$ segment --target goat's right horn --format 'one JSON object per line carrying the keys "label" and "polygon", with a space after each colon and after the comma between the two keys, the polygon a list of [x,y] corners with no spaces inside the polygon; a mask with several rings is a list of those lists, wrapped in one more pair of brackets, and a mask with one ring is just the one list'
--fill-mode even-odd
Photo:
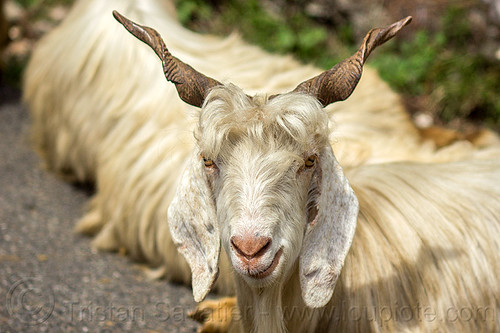
{"label": "goat's right horn", "polygon": [[151,28],[137,24],[115,11],[113,11],[113,16],[133,35],[151,47],[162,61],[164,72],[167,80],[174,83],[181,99],[187,103],[200,108],[210,89],[221,84],[219,82],[200,73],[188,65],[171,55],[159,33],[155,30]]}
{"label": "goat's right horn", "polygon": [[360,80],[364,63],[372,51],[378,46],[386,42],[394,36],[405,26],[412,21],[412,17],[409,16],[385,28],[378,28],[370,30],[365,37],[362,45],[355,54],[339,63],[329,70],[324,72],[317,76],[301,83],[294,90],[294,92],[303,92],[314,96],[325,106],[337,101],[345,100],[349,97]]}

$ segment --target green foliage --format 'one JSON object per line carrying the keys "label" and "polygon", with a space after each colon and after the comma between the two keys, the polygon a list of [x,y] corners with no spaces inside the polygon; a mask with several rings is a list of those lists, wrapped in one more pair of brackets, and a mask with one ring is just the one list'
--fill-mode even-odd
{"label": "green foliage", "polygon": [[419,95],[425,93],[425,85],[429,71],[434,64],[444,46],[444,39],[442,33],[432,38],[427,31],[422,30],[416,33],[412,40],[403,42],[398,45],[394,43],[387,46],[387,48],[379,50],[371,63],[378,69],[382,78],[388,82],[392,87],[405,94],[412,95]]}
{"label": "green foliage", "polygon": [[212,7],[205,1],[201,0],[190,0],[186,1],[178,1],[177,12],[179,20],[182,24],[187,24],[190,22],[198,20],[209,20],[213,13]]}
{"label": "green foliage", "polygon": [[484,120],[496,126],[500,125],[500,100],[499,96],[500,86],[500,65],[478,55],[468,54],[464,54],[457,56],[446,52],[433,67],[433,71],[429,74],[429,79],[435,83],[436,90],[430,94],[438,107],[439,113],[444,120],[448,121],[456,117],[467,117],[479,120]]}
{"label": "green foliage", "polygon": [[26,60],[24,59],[21,60],[17,59],[9,59],[6,66],[4,66],[3,72],[0,72],[0,80],[12,87],[19,89],[21,88],[21,80],[22,74],[26,65]]}
{"label": "green foliage", "polygon": [[471,28],[466,19],[463,9],[450,8],[442,20],[442,32],[434,35],[424,30],[417,32],[411,39],[398,43],[393,43],[391,48],[383,48],[371,64],[377,67],[382,77],[393,87],[398,91],[409,96],[429,95],[432,110],[444,121],[449,121],[457,117],[485,121],[496,127],[500,126],[500,99],[498,93],[500,89],[500,64],[468,48],[474,44]]}
{"label": "green foliage", "polygon": [[273,52],[282,53],[295,53],[300,59],[306,59],[316,53],[315,49],[324,48],[328,33],[324,27],[314,24],[302,13],[294,13],[287,18],[279,17],[263,8],[259,1],[255,0],[248,1],[236,1],[232,2],[223,16],[223,21],[228,25],[238,27],[238,30],[251,42],[261,45],[266,49]]}
{"label": "green foliage", "polygon": [[[274,12],[263,5],[262,1],[256,0],[241,1],[233,0],[217,1],[217,6],[208,8],[207,2],[200,0],[177,0],[177,5],[181,22],[198,31],[226,34],[236,30],[249,42],[258,45],[271,52],[285,54],[294,54],[297,58],[321,65],[328,65],[332,63],[330,59],[338,57],[328,47],[330,35],[326,27],[315,22],[301,11],[292,10],[284,15]],[[294,6],[287,6],[288,9]]]}
{"label": "green foliage", "polygon": [[46,6],[63,5],[67,5],[71,4],[75,1],[73,0],[15,0],[15,3],[16,2],[24,8],[28,9],[29,8]]}
{"label": "green foliage", "polygon": [[28,8],[33,6],[40,2],[40,0],[18,0],[14,1],[16,2],[20,5],[25,8]]}

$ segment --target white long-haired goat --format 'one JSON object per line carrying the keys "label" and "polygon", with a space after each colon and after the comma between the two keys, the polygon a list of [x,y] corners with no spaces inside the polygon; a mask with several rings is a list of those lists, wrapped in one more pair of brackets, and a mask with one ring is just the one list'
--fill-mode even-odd
{"label": "white long-haired goat", "polygon": [[[198,73],[189,68],[190,76],[167,75],[179,86],[202,88],[201,93],[180,93],[184,100],[202,107],[194,143],[189,122],[177,114],[186,110],[179,102],[174,89],[160,87],[158,71],[149,54],[127,46],[121,57],[121,43],[131,45],[114,27],[103,31],[96,42],[95,31],[108,24],[91,18],[100,17],[110,3],[147,19],[146,12],[162,12],[157,2],[116,2],[80,1],[63,25],[42,43],[29,66],[26,95],[34,116],[34,124],[48,159],[55,169],[72,168],[82,180],[97,173],[98,191],[92,210],[79,224],[83,231],[99,231],[95,244],[101,248],[117,249],[124,246],[132,256],[153,262],[168,278],[188,282],[191,270],[175,250],[174,239],[191,266],[195,299],[203,299],[220,271],[216,288],[223,293],[231,292],[235,280],[244,331],[306,331],[430,330],[447,326],[468,331],[474,328],[494,329],[498,324],[498,269],[499,202],[499,157],[493,150],[480,155],[496,157],[495,161],[479,160],[436,165],[388,164],[358,167],[347,171],[354,193],[334,157],[329,141],[328,116],[308,88],[324,87],[319,79],[299,86],[301,91],[277,96],[250,97],[234,85],[222,85],[207,77],[197,81]],[[387,108],[387,99],[397,103],[397,97],[388,93],[376,103],[377,89],[369,85],[350,98],[359,102],[338,106],[336,138],[343,166],[352,166],[375,161],[406,160],[436,161],[463,158],[473,150],[465,143],[452,147],[460,154],[436,152],[433,146],[422,145],[414,127],[398,108]],[[289,88],[301,73],[307,78],[320,73],[315,69],[300,67],[296,63],[280,73],[285,79],[281,85],[273,81],[269,91],[274,93]],[[61,63],[63,70],[49,69],[43,56],[51,57],[50,44],[55,58],[70,57],[59,41],[62,35],[75,41],[75,59]],[[208,60],[212,54],[193,43],[193,57],[188,51],[180,55],[207,73],[217,72],[218,66],[202,61],[205,52]],[[235,41],[214,40],[213,58],[233,42],[249,52],[236,54],[242,57],[264,53]],[[252,92],[266,89],[261,77],[254,77],[256,87],[236,75],[236,83]],[[168,21],[155,24],[171,28],[170,39],[179,32],[189,41],[198,38]],[[474,311],[470,321],[446,317],[464,308]],[[126,22],[152,35],[156,51],[164,56],[159,39],[152,31]],[[266,56],[261,63],[275,66],[282,59]],[[245,62],[228,62],[228,76]],[[126,66],[105,71],[103,65],[114,63]],[[51,73],[57,73],[46,85],[36,85]],[[54,90],[57,85],[67,87],[68,96]],[[385,87],[369,75],[366,82],[375,82],[375,87]],[[382,122],[369,113],[383,113]],[[467,275],[460,275],[464,267],[471,267]],[[356,232],[357,199],[360,207]],[[437,320],[426,318],[431,311]],[[124,81],[123,71],[131,77]]]}
{"label": "white long-haired goat", "polygon": [[[454,164],[421,165],[417,164],[387,164],[354,168],[348,173],[355,191],[351,187],[333,154],[329,141],[328,117],[322,107],[350,96],[360,77],[363,63],[374,48],[390,38],[410,21],[405,19],[384,29],[375,29],[369,32],[357,53],[331,69],[298,85],[294,92],[267,97],[247,95],[234,85],[224,85],[199,73],[170,54],[156,30],[135,24],[115,12],[115,17],[134,35],[151,46],[162,60],[166,78],[174,83],[182,100],[201,109],[194,148],[168,210],[169,229],[173,240],[191,267],[194,298],[201,302],[218,278],[221,245],[224,251],[221,262],[230,262],[234,276],[243,331],[345,331],[434,329],[445,326],[455,330],[493,329],[500,323],[496,312],[499,291],[496,278],[500,272],[497,237],[500,233],[500,161],[497,154],[493,160],[458,162]],[[461,315],[465,306],[473,315],[465,320],[449,320],[451,308]],[[445,321],[421,320],[422,311],[420,305]],[[414,318],[397,312],[409,307]],[[353,308],[359,312],[360,318],[348,318]],[[286,317],[286,311],[298,311],[300,315]],[[359,206],[360,210],[358,232],[354,239]],[[461,274],[464,266],[472,267],[468,275]],[[221,279],[229,279],[224,270]]]}

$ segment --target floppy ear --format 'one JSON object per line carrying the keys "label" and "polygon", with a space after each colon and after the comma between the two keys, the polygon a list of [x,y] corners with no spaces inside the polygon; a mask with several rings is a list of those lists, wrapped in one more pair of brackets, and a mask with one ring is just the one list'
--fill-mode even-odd
{"label": "floppy ear", "polygon": [[319,157],[318,173],[319,193],[316,204],[317,213],[313,220],[307,225],[299,261],[299,273],[303,299],[306,305],[313,308],[325,306],[331,300],[336,282],[340,274],[346,256],[352,242],[356,226],[358,210],[358,201],[353,191],[343,173],[342,169],[334,157],[331,147],[327,145],[322,151]]}
{"label": "floppy ear", "polygon": [[194,155],[182,176],[174,197],[168,209],[168,219],[171,236],[179,251],[186,259],[191,269],[193,294],[195,301],[200,302],[204,299],[217,279],[218,273],[218,262],[220,251],[220,239],[216,217],[214,201],[200,153],[195,150]]}

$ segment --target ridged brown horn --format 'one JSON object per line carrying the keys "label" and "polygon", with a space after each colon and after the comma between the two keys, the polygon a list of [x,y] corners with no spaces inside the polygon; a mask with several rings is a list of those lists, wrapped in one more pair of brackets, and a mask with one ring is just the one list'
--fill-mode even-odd
{"label": "ridged brown horn", "polygon": [[325,106],[337,101],[341,101],[347,99],[351,94],[361,78],[363,64],[366,60],[371,52],[378,46],[386,42],[394,36],[413,19],[409,16],[385,28],[378,28],[370,30],[365,37],[362,45],[355,54],[339,63],[329,70],[324,72],[317,76],[301,83],[294,90],[294,92],[303,92],[314,96]]}
{"label": "ridged brown horn", "polygon": [[133,35],[151,47],[162,61],[163,68],[166,79],[174,83],[181,99],[187,103],[200,108],[210,89],[221,84],[221,83],[200,73],[188,65],[171,55],[159,33],[155,30],[151,28],[137,24],[126,18],[114,10],[112,15]]}

